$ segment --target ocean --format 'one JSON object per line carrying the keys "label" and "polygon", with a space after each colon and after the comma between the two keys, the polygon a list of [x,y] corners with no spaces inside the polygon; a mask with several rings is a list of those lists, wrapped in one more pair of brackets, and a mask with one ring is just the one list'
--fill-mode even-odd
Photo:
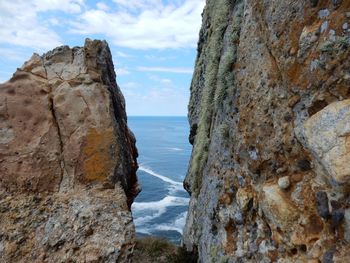
{"label": "ocean", "polygon": [[134,117],[132,116],[128,118],[128,125],[135,135],[137,142],[137,146],[139,153],[138,161],[139,167],[137,174],[143,191],[136,198],[132,206],[132,211],[136,228],[136,232],[138,236],[145,236],[149,235],[163,237],[174,243],[179,244],[181,240],[183,228],[185,224],[189,200],[189,195],[183,188],[183,181],[185,177],[192,148],[188,141],[189,128],[187,117]]}

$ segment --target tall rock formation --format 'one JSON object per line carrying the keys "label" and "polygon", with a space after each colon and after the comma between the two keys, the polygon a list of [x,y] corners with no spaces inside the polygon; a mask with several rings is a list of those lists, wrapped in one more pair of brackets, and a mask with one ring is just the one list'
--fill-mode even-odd
{"label": "tall rock formation", "polygon": [[8,82],[0,85],[0,262],[127,262],[134,245],[134,226],[129,208],[138,191],[136,172],[137,168],[135,138],[127,126],[124,99],[116,82],[110,50],[105,41],[94,41],[87,39],[84,47],[71,48],[64,46],[55,49],[41,56],[35,54],[18,70]]}
{"label": "tall rock formation", "polygon": [[350,1],[299,0],[291,1],[269,0],[262,1],[248,0],[207,0],[198,47],[198,54],[191,89],[191,98],[189,106],[189,119],[191,127],[190,140],[194,145],[190,166],[184,185],[191,194],[190,206],[183,241],[188,250],[197,251],[201,262],[350,262],[350,134]]}

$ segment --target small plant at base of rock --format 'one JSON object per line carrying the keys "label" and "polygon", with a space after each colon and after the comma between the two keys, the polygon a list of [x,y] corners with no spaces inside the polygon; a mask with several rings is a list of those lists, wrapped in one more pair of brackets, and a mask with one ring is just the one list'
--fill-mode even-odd
{"label": "small plant at base of rock", "polygon": [[193,263],[197,262],[197,255],[191,252],[187,252],[184,248],[176,246],[165,239],[156,237],[145,237],[137,240],[136,244],[132,258],[132,263]]}
{"label": "small plant at base of rock", "polygon": [[145,253],[152,258],[161,256],[165,251],[169,250],[172,246],[167,240],[163,239],[150,237],[145,237],[147,238],[139,239],[137,243],[136,248]]}
{"label": "small plant at base of rock", "polygon": [[187,250],[182,247],[178,247],[176,254],[172,255],[169,255],[167,258],[167,262],[170,263],[196,263],[198,260],[198,258],[196,254],[186,251]]}

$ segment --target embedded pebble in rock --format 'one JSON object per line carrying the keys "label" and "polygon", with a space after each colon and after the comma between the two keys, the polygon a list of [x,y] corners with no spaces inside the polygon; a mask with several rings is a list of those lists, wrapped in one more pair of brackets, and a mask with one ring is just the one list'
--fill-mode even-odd
{"label": "embedded pebble in rock", "polygon": [[333,5],[337,7],[341,4],[342,0],[332,0]]}
{"label": "embedded pebble in rock", "polygon": [[339,227],[342,222],[344,218],[344,210],[342,209],[337,209],[333,211],[332,210],[331,218],[332,222],[332,226],[335,227]]}
{"label": "embedded pebble in rock", "polygon": [[287,171],[289,169],[286,167],[280,167],[282,168],[278,168],[276,171],[277,174],[281,174]]}
{"label": "embedded pebble in rock", "polygon": [[321,191],[316,193],[316,201],[317,211],[320,216],[321,217],[325,219],[329,218],[330,216],[329,210],[328,197],[326,192],[323,192]]}
{"label": "embedded pebble in rock", "polygon": [[239,225],[240,225],[244,223],[244,219],[242,213],[240,212],[238,212],[234,214],[234,220],[238,226]]}
{"label": "embedded pebble in rock", "polygon": [[320,32],[322,33],[326,31],[328,28],[329,22],[328,21],[324,21],[321,26]]}
{"label": "embedded pebble in rock", "polygon": [[290,180],[289,176],[286,176],[278,179],[278,184],[281,189],[285,189],[284,190],[289,188],[290,184]]}
{"label": "embedded pebble in rock", "polygon": [[298,214],[297,209],[293,202],[290,200],[288,198],[284,191],[281,191],[277,185],[265,185],[262,190],[263,190],[263,194],[259,201],[260,201],[260,205],[262,209],[270,224],[276,226],[280,228],[284,228],[298,218]]}
{"label": "embedded pebble in rock", "polygon": [[331,29],[330,31],[329,29],[329,37],[328,37],[330,41],[334,42],[335,40],[336,42],[336,34],[335,30]]}
{"label": "embedded pebble in rock", "polygon": [[333,259],[334,255],[334,249],[331,249],[327,251],[323,256],[322,263],[334,263]]}
{"label": "embedded pebble in rock", "polygon": [[320,19],[323,19],[327,17],[328,15],[329,17],[330,11],[327,9],[323,9],[319,11],[318,15]]}

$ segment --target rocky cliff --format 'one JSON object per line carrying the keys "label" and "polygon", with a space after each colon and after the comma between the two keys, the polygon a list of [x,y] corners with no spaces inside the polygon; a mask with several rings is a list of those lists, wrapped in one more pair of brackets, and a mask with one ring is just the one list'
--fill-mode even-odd
{"label": "rocky cliff", "polygon": [[350,1],[300,0],[291,1],[269,0],[262,1],[248,0],[207,0],[199,41],[196,65],[191,87],[191,98],[189,106],[189,119],[191,127],[190,142],[194,144],[191,161],[184,185],[191,194],[190,206],[183,241],[188,250],[198,252],[200,262],[350,262],[350,124]]}
{"label": "rocky cliff", "polygon": [[84,47],[76,47],[72,49],[66,46],[59,47],[41,56],[35,54],[13,76],[8,82],[0,85],[0,262],[127,262],[134,245],[134,228],[129,208],[138,191],[136,174],[137,164],[136,160],[137,154],[134,136],[128,128],[123,95],[117,85],[110,51],[106,42],[86,40]]}

